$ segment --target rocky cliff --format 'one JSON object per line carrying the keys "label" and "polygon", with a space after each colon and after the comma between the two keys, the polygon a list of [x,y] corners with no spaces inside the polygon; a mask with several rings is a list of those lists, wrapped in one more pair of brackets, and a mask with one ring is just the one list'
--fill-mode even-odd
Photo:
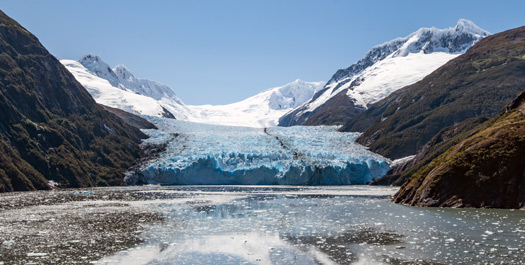
{"label": "rocky cliff", "polygon": [[471,207],[512,208],[525,208],[525,103],[525,92],[523,92],[510,104],[506,107],[502,115],[486,124],[486,128],[462,141],[417,171],[395,196],[394,202],[418,206]]}
{"label": "rocky cliff", "polygon": [[48,189],[50,180],[64,187],[82,187],[100,185],[117,185],[123,183],[123,172],[142,154],[138,144],[145,135],[136,128],[129,125],[113,114],[106,111],[93,100],[89,94],[61,64],[41,44],[38,39],[15,21],[0,11],[0,191],[15,191],[41,189]]}

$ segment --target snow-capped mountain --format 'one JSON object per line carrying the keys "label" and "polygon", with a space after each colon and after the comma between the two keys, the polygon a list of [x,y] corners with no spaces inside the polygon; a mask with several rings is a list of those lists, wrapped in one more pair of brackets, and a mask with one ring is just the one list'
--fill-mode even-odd
{"label": "snow-capped mountain", "polygon": [[283,86],[272,88],[239,102],[226,105],[200,105],[188,106],[193,112],[189,120],[202,123],[228,125],[259,127],[268,127],[277,125],[278,119],[287,112],[309,100],[318,91],[324,87],[325,82],[306,82],[301,80],[297,80]]}
{"label": "snow-capped mountain", "polygon": [[106,64],[99,56],[91,55],[86,55],[77,61],[69,60],[61,60],[61,62],[90,93],[98,103],[137,114],[165,117],[181,119],[187,119],[188,114],[191,112],[177,96],[170,87],[154,81],[136,78],[128,69],[120,65],[113,69]]}
{"label": "snow-capped mountain", "polygon": [[176,95],[172,88],[168,86],[152,80],[136,78],[124,65],[117,65],[113,70],[118,78],[119,82],[123,85],[128,89],[142,95],[150,97],[157,100],[160,100],[168,98],[172,100],[181,105],[185,105]]}
{"label": "snow-capped mountain", "polygon": [[186,105],[176,95],[173,89],[168,86],[155,81],[135,77],[130,70],[123,65],[118,65],[114,68],[109,67],[99,56],[87,55],[77,61],[69,60],[61,60],[62,63],[90,93],[98,103],[137,114],[162,117],[167,117],[196,122],[215,124],[257,127],[275,126],[281,116],[310,99],[318,91],[324,87],[325,82],[305,82],[301,80],[297,80],[286,85],[269,89],[242,101],[226,105]]}
{"label": "snow-capped mountain", "polygon": [[384,98],[396,90],[420,80],[450,60],[465,52],[469,48],[483,38],[489,35],[488,31],[483,30],[467,19],[460,19],[455,27],[445,29],[429,28],[422,28],[404,38],[398,38],[374,47],[358,62],[345,69],[338,70],[327,83],[323,90],[319,92],[309,101],[283,116],[278,125],[287,126],[302,124],[308,125],[331,124],[342,124],[345,120],[366,109],[372,104]]}

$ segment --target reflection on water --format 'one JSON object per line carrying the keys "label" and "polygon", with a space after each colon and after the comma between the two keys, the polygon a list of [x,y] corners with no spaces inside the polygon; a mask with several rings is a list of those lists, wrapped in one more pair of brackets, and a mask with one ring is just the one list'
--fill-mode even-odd
{"label": "reflection on water", "polygon": [[[148,206],[161,213],[166,218],[162,224],[152,227],[143,234],[146,243],[102,260],[99,264],[354,264],[406,264],[415,262],[420,264],[497,263],[519,264],[525,262],[525,212],[508,210],[460,209],[432,209],[401,206],[390,203],[389,197],[396,189],[358,186],[336,187],[235,187],[162,187],[140,191],[144,193],[164,193],[166,199],[149,201]],[[168,194],[178,194],[172,200]]]}

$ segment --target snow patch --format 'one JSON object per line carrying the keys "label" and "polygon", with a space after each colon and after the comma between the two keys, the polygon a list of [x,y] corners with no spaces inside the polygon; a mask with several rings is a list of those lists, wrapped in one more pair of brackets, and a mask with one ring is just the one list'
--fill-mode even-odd
{"label": "snow patch", "polygon": [[408,156],[401,158],[395,160],[391,162],[390,167],[391,167],[402,164],[411,160],[414,158],[415,158],[416,155],[412,155]]}

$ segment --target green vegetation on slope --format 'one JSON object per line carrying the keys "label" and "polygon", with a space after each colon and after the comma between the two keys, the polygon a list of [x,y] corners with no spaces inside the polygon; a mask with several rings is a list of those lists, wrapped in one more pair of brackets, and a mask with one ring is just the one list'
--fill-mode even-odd
{"label": "green vegetation on slope", "polygon": [[520,92],[525,90],[525,61],[523,57],[525,53],[525,26],[487,37],[476,44],[464,54],[452,60],[419,82],[401,89],[393,93],[388,97],[373,105],[366,111],[357,115],[340,129],[344,131],[365,131],[357,141],[367,146],[373,151],[393,159],[415,154],[438,133],[445,128],[462,122],[470,118],[483,116],[492,117],[498,114],[503,106]]}
{"label": "green vegetation on slope", "polygon": [[488,127],[457,144],[438,157],[419,169],[395,196],[394,202],[420,206],[474,207],[525,208],[525,104],[523,104],[525,97],[525,91],[507,108],[507,112],[496,119],[487,123]]}
{"label": "green vegetation on slope", "polygon": [[491,124],[486,117],[475,117],[453,125],[442,130],[437,134],[428,142],[427,142],[414,158],[404,163],[394,167],[383,177],[374,181],[371,185],[387,185],[400,186],[408,180],[418,169],[427,164],[435,158],[459,142],[487,127]]}
{"label": "green vegetation on slope", "polygon": [[98,185],[114,185],[123,184],[123,172],[142,154],[138,144],[145,135],[116,116],[106,111],[94,101],[88,93],[60,63],[39,43],[38,39],[0,10],[0,191],[48,189],[47,180],[53,180],[65,187],[82,187]]}

